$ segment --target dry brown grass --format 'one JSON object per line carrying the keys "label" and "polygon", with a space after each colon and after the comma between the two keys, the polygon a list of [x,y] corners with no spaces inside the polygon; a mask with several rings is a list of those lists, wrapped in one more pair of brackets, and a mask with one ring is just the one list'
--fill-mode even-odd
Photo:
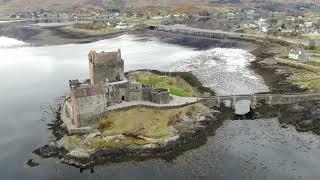
{"label": "dry brown grass", "polygon": [[105,135],[116,135],[128,133],[137,134],[156,139],[159,139],[167,137],[170,135],[170,127],[177,123],[179,120],[188,114],[190,116],[194,116],[204,110],[205,106],[201,104],[195,104],[184,107],[175,109],[161,110],[157,110],[149,108],[137,108],[129,110],[123,111],[112,112],[98,123],[94,127],[100,130]]}

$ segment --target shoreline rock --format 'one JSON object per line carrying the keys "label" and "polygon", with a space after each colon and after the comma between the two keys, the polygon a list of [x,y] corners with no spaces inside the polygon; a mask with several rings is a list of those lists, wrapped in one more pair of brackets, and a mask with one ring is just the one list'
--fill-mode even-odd
{"label": "shoreline rock", "polygon": [[[62,163],[74,166],[74,167],[84,169],[90,169],[97,165],[108,163],[115,163],[134,160],[136,161],[140,161],[148,159],[161,158],[169,160],[174,158],[185,151],[193,148],[198,147],[206,142],[206,138],[209,134],[213,134],[216,129],[221,125],[224,120],[223,113],[221,113],[222,107],[220,111],[214,110],[208,111],[204,116],[200,116],[200,121],[198,118],[192,122],[187,122],[191,128],[188,132],[170,137],[156,144],[151,143],[138,148],[127,147],[121,148],[103,148],[94,150],[90,149],[85,149],[82,147],[69,147],[65,144],[63,144],[63,137],[55,143],[51,143],[35,150],[34,153],[44,158],[50,158],[52,157],[60,159]],[[93,134],[88,136],[93,136]]]}

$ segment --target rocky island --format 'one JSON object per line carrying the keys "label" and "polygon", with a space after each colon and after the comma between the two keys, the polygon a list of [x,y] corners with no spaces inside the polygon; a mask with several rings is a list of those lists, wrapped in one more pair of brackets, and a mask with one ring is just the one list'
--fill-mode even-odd
{"label": "rocky island", "polygon": [[134,159],[139,160],[156,157],[167,158],[196,145],[204,138],[209,128],[211,132],[222,123],[222,115],[217,108],[210,107],[199,101],[197,97],[215,95],[210,89],[203,87],[199,81],[190,73],[171,73],[169,77],[163,72],[147,70],[135,71],[124,73],[124,61],[121,56],[121,50],[113,52],[104,52],[98,53],[92,50],[89,54],[89,71],[90,79],[83,82],[76,80],[69,80],[70,93],[65,98],[58,113],[57,123],[59,127],[54,130],[60,132],[54,141],[45,146],[33,152],[45,158],[59,157],[63,163],[69,164],[81,168],[90,168],[95,165],[107,162],[116,162]]}

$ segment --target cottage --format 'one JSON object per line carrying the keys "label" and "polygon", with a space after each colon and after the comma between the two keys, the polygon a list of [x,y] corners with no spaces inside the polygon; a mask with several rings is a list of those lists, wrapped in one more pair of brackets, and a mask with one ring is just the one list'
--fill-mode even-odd
{"label": "cottage", "polygon": [[309,59],[307,55],[301,50],[297,49],[291,49],[288,56],[290,60],[291,59],[304,61],[308,61]]}

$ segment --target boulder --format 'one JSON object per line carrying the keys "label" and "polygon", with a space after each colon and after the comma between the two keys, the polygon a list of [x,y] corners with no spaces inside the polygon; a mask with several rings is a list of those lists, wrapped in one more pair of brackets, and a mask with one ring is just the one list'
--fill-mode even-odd
{"label": "boulder", "polygon": [[90,153],[91,153],[93,152],[87,149],[81,148],[77,148],[73,150],[68,153],[67,155],[75,158],[88,159],[90,157]]}
{"label": "boulder", "polygon": [[124,135],[120,134],[121,135],[109,136],[103,137],[103,141],[104,140],[107,142],[118,140],[124,139],[126,137]]}
{"label": "boulder", "polygon": [[156,148],[156,145],[154,144],[147,144],[141,147],[144,149],[152,149]]}
{"label": "boulder", "polygon": [[311,120],[306,120],[301,122],[300,122],[296,124],[296,130],[300,132],[307,132],[313,130],[314,126],[313,128],[313,121]]}
{"label": "boulder", "polygon": [[172,136],[176,136],[178,134],[178,130],[173,127],[170,127],[169,132],[171,137]]}
{"label": "boulder", "polygon": [[39,166],[39,163],[33,161],[33,159],[29,159],[26,163],[29,167],[32,167]]}
{"label": "boulder", "polygon": [[94,132],[96,133],[91,133],[87,135],[86,139],[93,139],[94,137],[101,136],[101,132]]}
{"label": "boulder", "polygon": [[198,122],[202,122],[207,121],[206,117],[202,116],[200,116],[197,120]]}
{"label": "boulder", "polygon": [[162,144],[163,146],[167,146],[172,144],[177,141],[180,137],[179,135],[171,137],[170,137],[166,139],[163,140]]}

